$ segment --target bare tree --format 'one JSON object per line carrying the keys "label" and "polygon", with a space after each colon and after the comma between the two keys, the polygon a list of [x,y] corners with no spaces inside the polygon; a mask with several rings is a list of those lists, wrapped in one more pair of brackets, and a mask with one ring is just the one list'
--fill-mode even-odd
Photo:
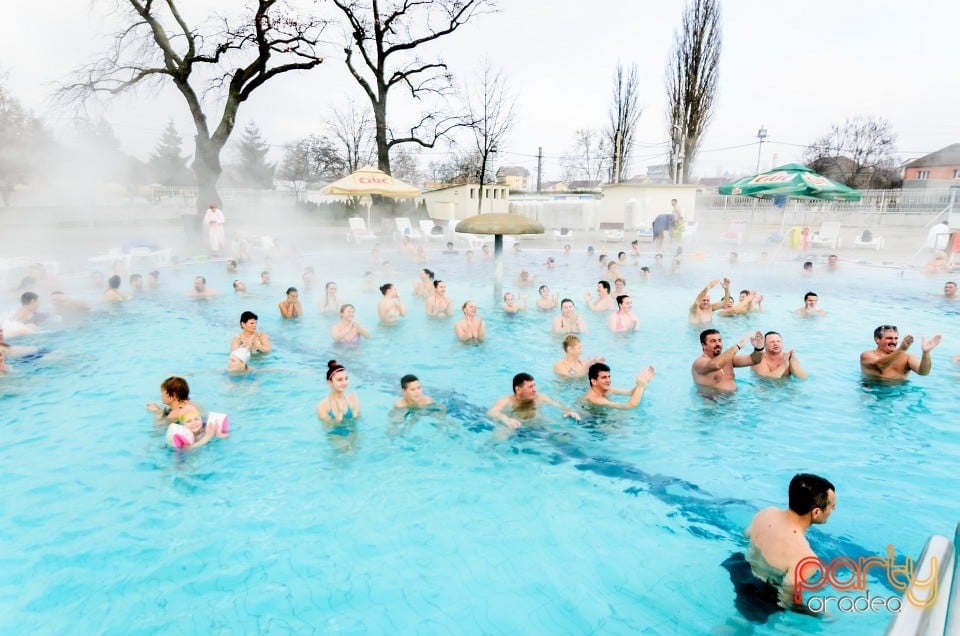
{"label": "bare tree", "polygon": [[626,72],[622,64],[618,63],[614,78],[614,87],[609,114],[609,123],[606,131],[607,145],[612,151],[610,163],[612,167],[612,183],[618,183],[625,179],[629,171],[630,157],[635,141],[636,125],[643,111],[638,102],[638,93],[639,75],[637,65],[633,63]]}
{"label": "bare tree", "polygon": [[830,132],[817,139],[804,153],[804,160],[810,168],[823,175],[854,188],[880,188],[893,187],[899,178],[897,169],[898,159],[895,146],[896,136],[889,122],[876,116],[858,116],[847,120],[841,125],[833,123]]}
{"label": "bare tree", "polygon": [[577,178],[593,182],[600,182],[613,167],[609,162],[612,155],[609,151],[605,137],[594,130],[585,128],[576,130],[575,137],[575,143],[573,149],[561,157],[561,163],[564,173],[564,180],[569,181]]}
{"label": "bare tree", "polygon": [[[427,113],[402,136],[394,136],[388,125],[388,99],[391,89],[400,86],[408,90],[412,98],[419,99],[429,95],[444,95],[449,89],[453,80],[443,60],[423,61],[414,53],[417,49],[451,34],[476,16],[494,10],[493,0],[333,0],[334,5],[343,13],[350,27],[349,43],[344,50],[347,67],[371,102],[374,117],[378,167],[390,174],[390,149],[398,144],[413,143],[429,148],[452,130],[464,124],[462,117]],[[355,51],[360,53],[360,62],[354,60]]]}
{"label": "bare tree", "polygon": [[375,141],[374,136],[374,123],[367,112],[361,109],[355,102],[351,101],[345,106],[334,108],[324,120],[324,125],[329,136],[338,146],[343,159],[346,173],[351,173],[363,166],[373,163],[376,157]]}
{"label": "bare tree", "polygon": [[517,100],[506,84],[502,71],[493,68],[488,60],[484,65],[481,77],[473,86],[467,85],[464,89],[464,96],[469,117],[473,124],[471,128],[477,153],[480,159],[480,165],[477,177],[479,182],[478,214],[482,211],[483,195],[483,186],[487,181],[488,165],[492,154],[497,152],[498,146],[516,122],[515,104]]}
{"label": "bare tree", "polygon": [[[213,200],[219,202],[217,182],[222,172],[220,155],[235,126],[240,105],[269,80],[287,72],[311,69],[323,61],[315,52],[324,23],[316,20],[301,20],[282,0],[260,0],[249,2],[241,17],[236,19],[218,18],[204,33],[186,23],[174,0],[119,0],[128,13],[128,22],[124,28],[113,35],[113,46],[101,58],[77,69],[75,82],[61,86],[57,94],[63,100],[82,104],[99,95],[114,96],[148,84],[157,85],[171,81],[189,109],[196,130],[194,159],[191,166],[199,189],[198,212]],[[222,110],[212,132],[203,98],[210,91],[222,102]]]}
{"label": "bare tree", "polygon": [[346,164],[335,143],[323,135],[313,134],[296,140],[286,148],[277,173],[279,177],[290,181],[298,197],[312,183],[335,180],[344,174]]}
{"label": "bare tree", "polygon": [[668,134],[671,140],[671,162],[675,167],[682,161],[681,181],[687,182],[691,167],[701,146],[702,138],[711,119],[717,94],[722,36],[719,0],[690,0],[684,11],[681,28],[674,36],[674,45],[666,71],[666,88],[668,108]]}

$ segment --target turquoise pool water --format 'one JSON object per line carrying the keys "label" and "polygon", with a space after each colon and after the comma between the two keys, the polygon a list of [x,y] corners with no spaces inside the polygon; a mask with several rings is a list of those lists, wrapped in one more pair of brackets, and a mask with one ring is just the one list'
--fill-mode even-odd
{"label": "turquoise pool water", "polygon": [[[411,311],[398,328],[374,328],[372,340],[350,350],[331,347],[328,321],[314,310],[325,278],[337,279],[342,300],[357,304],[359,319],[373,328],[378,293],[359,292],[359,276],[319,274],[317,291],[301,293],[307,315],[297,323],[282,323],[275,306],[298,273],[278,265],[269,291],[256,285],[259,262],[241,273],[257,296],[232,297],[222,264],[189,265],[163,273],[163,289],[38,338],[51,353],[1,380],[0,631],[7,633],[721,633],[879,633],[890,616],[841,614],[829,622],[782,612],[760,625],[739,614],[724,559],[744,548],[739,534],[759,507],[785,504],[786,483],[798,471],[822,473],[838,487],[838,509],[827,525],[810,531],[811,543],[822,557],[883,553],[889,543],[902,555],[918,556],[928,535],[950,531],[956,522],[958,371],[952,364],[960,309],[935,299],[943,280],[852,267],[802,280],[794,263],[759,270],[690,262],[689,270],[643,283],[627,275],[641,319],[641,332],[616,337],[591,315],[583,353],[605,355],[621,387],[650,362],[658,369],[638,411],[575,424],[551,411],[548,425],[498,442],[483,411],[509,389],[514,372],[531,371],[541,392],[570,403],[587,387],[555,380],[549,370],[563,352],[543,313],[506,319],[494,309],[486,262],[467,268],[461,258],[436,255],[429,264],[445,281],[456,306],[473,298],[488,321],[488,341],[480,347],[456,344],[451,323],[428,322],[410,294],[415,267],[408,263],[393,277]],[[697,333],[686,324],[686,309],[704,281],[728,272],[738,290],[757,287],[767,295],[763,315],[715,321],[729,343],[756,328],[779,330],[812,376],[807,382],[773,386],[740,371],[740,391],[732,398],[706,402],[691,390],[689,366],[700,351]],[[171,453],[143,408],[169,374],[187,375],[195,400],[231,415],[232,436],[190,454]],[[916,336],[944,333],[931,375],[898,387],[864,387],[857,366],[859,352],[872,347],[872,328],[886,322]],[[324,433],[314,407],[328,390],[322,372],[331,356],[347,365],[364,414],[347,437]],[[582,293],[595,287],[597,267],[582,256],[560,257],[557,270],[542,269],[543,252],[507,257],[508,281],[523,267],[583,308]],[[257,311],[276,348],[254,376],[232,379],[221,372],[242,309]],[[386,414],[398,394],[398,377],[412,371],[428,393],[449,407],[443,421],[424,417],[401,435],[387,425]],[[811,321],[792,317],[808,288],[817,291],[829,316]],[[208,302],[183,298],[195,274],[204,274],[225,296]],[[363,261],[345,254],[341,271],[361,272]],[[876,580],[870,592],[893,593]]]}

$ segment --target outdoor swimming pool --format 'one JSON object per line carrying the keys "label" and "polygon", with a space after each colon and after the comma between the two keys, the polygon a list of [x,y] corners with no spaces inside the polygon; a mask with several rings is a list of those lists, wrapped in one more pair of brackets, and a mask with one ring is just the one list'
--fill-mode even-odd
{"label": "outdoor swimming pool", "polygon": [[[488,341],[480,347],[455,343],[451,322],[428,322],[412,296],[413,264],[394,276],[410,314],[400,327],[375,327],[376,292],[359,292],[359,276],[336,276],[342,301],[354,303],[374,338],[351,350],[330,346],[329,321],[315,312],[326,274],[320,267],[316,291],[301,293],[306,314],[300,322],[282,323],[275,306],[300,273],[275,266],[270,290],[255,285],[259,263],[242,272],[255,297],[232,297],[222,264],[206,263],[163,272],[163,289],[41,337],[51,353],[1,383],[0,626],[4,633],[723,633],[880,633],[888,613],[837,614],[829,621],[780,612],[763,624],[749,623],[737,610],[724,559],[745,547],[740,534],[758,508],[785,504],[786,484],[797,471],[821,473],[837,485],[838,509],[828,524],[810,531],[812,547],[824,558],[884,553],[888,543],[915,559],[930,533],[948,533],[957,522],[958,372],[949,359],[959,351],[960,308],[935,299],[943,281],[849,266],[801,280],[795,262],[762,269],[690,262],[687,271],[642,283],[628,270],[629,289],[642,322],[639,334],[613,335],[592,315],[583,354],[605,354],[617,386],[630,386],[636,372],[651,362],[658,370],[637,411],[574,423],[549,410],[551,424],[497,442],[483,411],[510,388],[514,372],[531,372],[541,392],[571,403],[587,385],[553,380],[550,367],[562,354],[559,337],[548,335],[550,316],[535,312],[509,320],[494,309],[491,286],[484,282],[491,265],[438,255],[430,261],[457,307],[468,298],[477,301],[488,323]],[[711,402],[692,392],[689,367],[701,348],[685,312],[704,281],[725,273],[735,288],[758,288],[766,294],[763,315],[714,321],[729,343],[758,328],[779,330],[812,376],[806,383],[769,384],[741,370],[738,395]],[[186,375],[194,398],[210,409],[230,413],[233,435],[192,453],[172,453],[152,425],[143,403],[158,400],[159,383],[170,374]],[[873,345],[872,328],[888,322],[917,337],[943,332],[931,375],[894,388],[862,385],[857,355]],[[583,311],[583,292],[594,289],[598,271],[583,255],[559,256],[557,270],[544,270],[542,251],[507,257],[508,281],[524,266]],[[364,417],[343,435],[327,435],[316,418],[315,405],[328,392],[323,374],[330,357],[346,365]],[[228,347],[242,309],[255,310],[275,349],[253,377],[231,378],[223,374]],[[427,393],[449,407],[445,419],[424,417],[401,435],[387,424],[386,413],[399,394],[398,378],[409,371],[418,374]],[[207,302],[183,298],[195,274],[204,274],[224,296]],[[828,316],[804,321],[791,315],[809,289],[817,291]],[[880,580],[871,581],[871,594],[894,594]]]}

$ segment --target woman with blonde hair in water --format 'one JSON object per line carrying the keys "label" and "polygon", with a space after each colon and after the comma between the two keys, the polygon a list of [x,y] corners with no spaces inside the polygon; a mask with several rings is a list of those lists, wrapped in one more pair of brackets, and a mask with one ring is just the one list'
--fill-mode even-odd
{"label": "woman with blonde hair in water", "polygon": [[582,351],[582,343],[578,336],[571,334],[567,334],[562,343],[565,354],[563,358],[556,362],[553,368],[554,372],[558,375],[565,378],[579,378],[586,377],[589,368],[592,364],[605,361],[604,357],[595,357],[584,360],[580,358]]}
{"label": "woman with blonde hair in water", "polygon": [[355,307],[351,304],[344,304],[341,308],[340,312],[341,320],[333,325],[331,329],[331,333],[335,342],[351,344],[360,344],[361,337],[369,339],[370,333],[355,318]]}

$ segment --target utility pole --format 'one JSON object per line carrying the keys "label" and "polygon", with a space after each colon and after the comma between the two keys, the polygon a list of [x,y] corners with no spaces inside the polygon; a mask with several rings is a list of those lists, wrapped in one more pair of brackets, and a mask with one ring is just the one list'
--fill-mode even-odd
{"label": "utility pole", "polygon": [[537,176],[537,195],[541,194],[542,184],[542,162],[543,156],[542,151],[542,147],[538,147],[538,153]]}

